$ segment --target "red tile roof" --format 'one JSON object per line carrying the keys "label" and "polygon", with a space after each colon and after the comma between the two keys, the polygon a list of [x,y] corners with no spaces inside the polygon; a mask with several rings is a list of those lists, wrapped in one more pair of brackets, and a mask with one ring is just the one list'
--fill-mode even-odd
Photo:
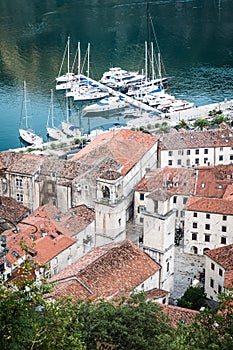
{"label": "red tile roof", "polygon": [[152,135],[134,131],[127,129],[117,129],[104,133],[98,136],[90,143],[73,157],[71,161],[81,161],[87,162],[90,164],[95,164],[98,158],[99,161],[107,157],[116,161],[119,165],[119,170],[123,176],[124,175],[127,174],[130,169],[143,157],[145,153],[155,145],[158,139],[157,137]]}
{"label": "red tile roof", "polygon": [[214,198],[194,197],[190,197],[187,202],[186,205],[185,209],[190,211],[194,211],[207,213],[211,213],[227,215],[233,215],[233,202],[225,199]]}
{"label": "red tile roof", "polygon": [[[21,241],[24,241],[32,255],[34,255],[34,261],[42,264],[46,263],[76,242],[76,240],[71,238],[73,232],[66,227],[62,228],[57,225],[55,220],[53,221],[42,207],[22,221],[17,227],[20,230],[17,232],[13,230],[8,230],[4,232],[7,238],[7,247],[9,248],[9,252],[5,258],[11,263],[17,262],[19,258],[25,255],[25,253],[21,247]],[[51,212],[56,212],[56,208],[52,209],[50,205]]]}
{"label": "red tile roof", "polygon": [[228,270],[233,270],[233,244],[231,244],[229,245],[205,251],[205,255],[206,255],[209,257],[224,268],[225,270],[230,271]]}
{"label": "red tile roof", "polygon": [[233,146],[233,133],[231,128],[228,126],[225,128],[221,128],[208,130],[198,131],[179,131],[165,134],[160,138],[159,147],[160,150],[166,150],[187,149],[191,149],[195,148],[199,149],[202,148],[225,147],[229,147]]}
{"label": "red tile roof", "polygon": [[230,190],[227,186],[232,185],[233,175],[233,165],[218,165],[220,166],[208,167],[200,167],[196,168],[198,176],[197,175],[196,195],[204,197],[213,197],[222,198],[224,195],[226,190],[228,190],[228,195]]}
{"label": "red tile roof", "polygon": [[225,269],[225,273],[224,286],[226,288],[233,288],[233,243],[229,245],[205,251],[205,255],[206,255]]}
{"label": "red tile roof", "polygon": [[148,172],[138,184],[133,188],[137,191],[151,192],[159,189],[165,191],[171,195],[178,194],[185,194],[189,195],[194,192],[196,178],[194,169],[164,167],[166,168],[159,168],[152,171]]}
{"label": "red tile roof", "polygon": [[199,315],[199,311],[188,309],[183,308],[176,306],[159,304],[170,319],[171,321],[172,326],[176,327],[180,324],[178,323],[183,323],[187,325],[191,325],[195,318],[198,313]]}
{"label": "red tile roof", "polygon": [[82,231],[95,220],[95,212],[89,208],[85,205],[81,205],[74,207],[70,209],[64,213],[54,206],[49,204],[47,204],[34,211],[34,215],[38,217],[43,217],[48,219],[56,226],[59,231],[65,231],[67,235],[71,236],[71,237]]}
{"label": "red tile roof", "polygon": [[[76,277],[79,282],[87,288],[94,294],[99,297],[109,298],[113,298],[130,291],[134,288],[142,283],[160,269],[160,266],[144,253],[136,246],[131,242],[127,240],[121,242],[109,244],[95,249],[81,258],[76,262],[62,271],[51,279],[51,282],[58,281],[58,289],[60,283],[63,283],[63,293],[71,295],[70,285],[66,284],[65,280],[73,279]],[[77,298],[77,293],[73,296]],[[54,292],[56,296],[56,288]],[[73,282],[72,287],[73,289],[74,284]]]}
{"label": "red tile roof", "polygon": [[23,217],[28,215],[31,211],[26,207],[12,198],[8,197],[0,196],[0,219],[5,219],[15,223],[19,222]]}

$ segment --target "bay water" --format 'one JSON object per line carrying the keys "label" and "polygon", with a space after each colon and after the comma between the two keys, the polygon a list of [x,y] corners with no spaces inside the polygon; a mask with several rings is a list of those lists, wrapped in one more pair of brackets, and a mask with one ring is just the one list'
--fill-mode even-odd
{"label": "bay water", "polygon": [[[55,88],[55,80],[59,71],[68,36],[70,36],[70,63],[74,58],[78,42],[80,42],[83,63],[88,43],[90,43],[90,76],[97,81],[110,67],[118,66],[128,70],[142,70],[144,66],[144,42],[148,39],[146,1],[133,0],[37,0],[0,0],[0,150],[13,149],[21,146],[18,133],[23,97],[23,81],[26,80],[28,96],[30,100],[31,110],[30,126],[46,140],[46,125],[50,101],[50,90]],[[198,106],[221,101],[225,99],[232,99],[233,63],[233,0],[152,0],[148,1],[150,13],[154,28],[151,32],[156,38],[169,82],[170,92],[177,98],[181,98],[193,102]],[[80,117],[81,104],[72,107],[73,120],[83,131],[108,124],[125,122],[123,115],[115,113],[108,116]],[[63,93],[55,93],[54,102],[55,122],[57,126],[66,118],[65,99]],[[64,66],[63,74],[67,70]]]}

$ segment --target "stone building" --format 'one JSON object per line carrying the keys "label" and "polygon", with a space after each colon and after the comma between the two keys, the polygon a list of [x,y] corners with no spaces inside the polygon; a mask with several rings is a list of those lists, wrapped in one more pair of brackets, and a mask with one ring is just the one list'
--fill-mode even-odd
{"label": "stone building", "polygon": [[173,128],[171,133],[165,134],[161,137],[160,137],[158,149],[158,167],[162,168],[166,166],[179,167],[187,167],[204,166],[227,165],[233,163],[233,132],[229,125],[223,123],[220,128],[200,131],[187,131],[189,130],[176,131]]}
{"label": "stone building", "polygon": [[205,292],[207,293],[207,297],[213,300],[218,301],[218,294],[222,292],[228,288],[233,289],[233,244],[229,245],[210,250],[205,252],[205,268],[206,272],[205,281]]}

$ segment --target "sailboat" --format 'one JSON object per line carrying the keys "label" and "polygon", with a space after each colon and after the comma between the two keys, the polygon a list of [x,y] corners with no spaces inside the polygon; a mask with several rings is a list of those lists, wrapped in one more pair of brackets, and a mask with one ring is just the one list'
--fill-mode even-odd
{"label": "sailboat", "polygon": [[[71,72],[70,69],[70,36],[68,36],[68,37],[65,49],[63,55],[63,57],[61,65],[59,71],[58,76],[56,79],[56,90],[67,90],[71,89],[73,81],[78,78],[73,72],[74,68],[74,66],[77,54],[78,51],[76,49],[76,52],[72,67]],[[67,56],[67,71],[65,74],[61,75],[61,73],[66,56]]]}
{"label": "sailboat", "polygon": [[62,131],[68,136],[73,137],[80,137],[81,135],[80,129],[76,126],[70,123],[69,116],[70,111],[69,110],[69,99],[70,98],[66,97],[66,121],[64,121],[61,123],[62,127]]}
{"label": "sailboat", "polygon": [[[29,145],[41,146],[43,143],[43,138],[35,133],[33,130],[29,129],[28,124],[28,117],[29,119],[28,110],[28,105],[29,101],[27,100],[26,81],[24,81],[24,86],[23,103],[21,115],[21,119],[19,131],[20,138],[26,143]],[[25,128],[23,128],[23,119],[25,119]],[[24,117],[23,115],[24,113]]]}
{"label": "sailboat", "polygon": [[[50,139],[55,140],[62,140],[67,137],[66,136],[62,131],[54,126],[54,113],[53,96],[53,89],[51,89],[51,104],[49,110],[47,122],[47,134]],[[51,126],[50,124],[51,122]]]}

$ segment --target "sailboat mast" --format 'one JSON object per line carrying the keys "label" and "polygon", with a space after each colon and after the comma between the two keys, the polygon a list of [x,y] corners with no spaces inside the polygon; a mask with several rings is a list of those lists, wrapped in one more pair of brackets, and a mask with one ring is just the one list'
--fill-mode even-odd
{"label": "sailboat mast", "polygon": [[[150,31],[150,18],[149,5],[149,1],[146,2],[146,3],[147,25],[147,43],[150,43],[151,41],[150,36],[151,38]],[[150,70],[149,61],[147,58],[147,77],[150,77]],[[146,55],[148,55],[148,51],[146,51]]]}
{"label": "sailboat mast", "polygon": [[52,128],[54,128],[54,113],[53,98],[53,89],[51,89],[51,114]]}
{"label": "sailboat mast", "polygon": [[153,42],[151,42],[151,63],[152,77],[153,81],[155,79],[155,75],[154,62],[154,49]]}
{"label": "sailboat mast", "polygon": [[147,52],[148,50],[147,45],[147,41],[145,41],[145,72],[146,82],[148,79],[148,52]]}
{"label": "sailboat mast", "polygon": [[24,81],[24,101],[25,117],[26,121],[25,124],[27,130],[28,128],[28,117],[27,104],[27,100],[26,85],[26,81]]}
{"label": "sailboat mast", "polygon": [[89,79],[90,69],[90,43],[88,43],[88,49],[87,47],[88,52],[87,57],[88,58],[87,65],[87,76]]}
{"label": "sailboat mast", "polygon": [[69,72],[70,68],[70,64],[69,60],[70,54],[70,36],[68,36],[67,47],[67,73],[71,73]]}

